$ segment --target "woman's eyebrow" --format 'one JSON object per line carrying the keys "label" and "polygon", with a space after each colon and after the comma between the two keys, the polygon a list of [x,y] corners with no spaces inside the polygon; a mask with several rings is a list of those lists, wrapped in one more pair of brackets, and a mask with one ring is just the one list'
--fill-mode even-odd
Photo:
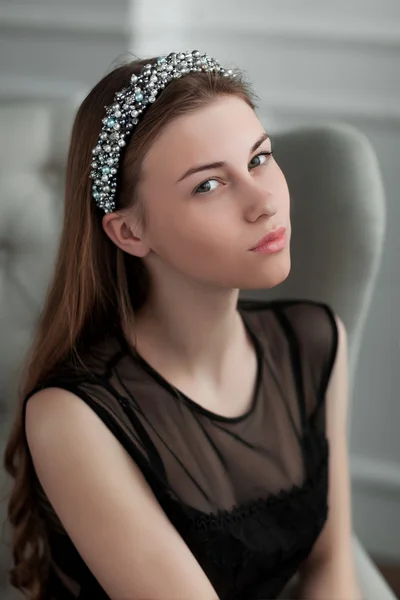
{"label": "woman's eyebrow", "polygon": [[[226,161],[219,161],[211,163],[197,166],[189,168],[177,181],[177,183],[195,173],[211,169],[221,168],[226,166]],[[268,134],[264,132],[260,137],[253,145],[250,150],[250,153],[252,153],[265,141],[269,138]]]}

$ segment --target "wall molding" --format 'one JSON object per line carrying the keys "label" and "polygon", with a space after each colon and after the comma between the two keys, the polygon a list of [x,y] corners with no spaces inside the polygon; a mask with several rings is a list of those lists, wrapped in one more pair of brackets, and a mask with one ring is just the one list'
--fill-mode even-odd
{"label": "wall molding", "polygon": [[111,8],[102,7],[97,10],[83,6],[77,6],[74,11],[69,4],[62,5],[34,6],[25,6],[0,5],[0,30],[10,33],[16,30],[37,32],[64,33],[71,35],[87,35],[104,36],[131,35],[131,25],[123,8],[117,4]]}
{"label": "wall molding", "polygon": [[72,82],[64,80],[44,79],[29,77],[10,75],[0,75],[0,101],[8,101],[21,100],[25,101],[58,100],[77,100],[82,99],[88,91],[89,87],[85,87],[82,82]]}
{"label": "wall molding", "polygon": [[[180,20],[167,23],[172,40],[178,29],[181,36],[183,27],[187,38],[204,33],[211,37],[229,35],[234,37],[253,36],[267,39],[276,38],[286,41],[325,45],[329,44],[362,45],[400,49],[400,26],[396,24],[383,23],[336,22],[300,20],[293,21],[289,19],[279,20],[268,18],[248,19],[244,20],[225,14],[223,19],[216,20],[205,11],[200,21],[195,18],[194,23],[186,13]],[[34,7],[17,5],[0,5],[0,30],[20,30],[55,31],[73,34],[118,35],[122,33],[131,37],[135,32],[135,19],[129,18],[131,13],[123,3],[114,3],[110,9],[105,4],[95,11],[89,6],[74,6],[60,4]],[[165,21],[157,21],[157,12],[151,14],[146,11],[145,16],[137,21],[141,29],[150,35],[165,35]]]}
{"label": "wall molding", "polygon": [[351,478],[354,485],[358,487],[369,488],[375,491],[381,492],[385,494],[391,494],[400,495],[400,465],[394,462],[354,455],[350,458],[350,464]]}
{"label": "wall molding", "polygon": [[[201,22],[201,25],[188,21],[184,23],[179,23],[179,33],[184,26],[187,39],[206,33],[208,37],[230,36],[234,38],[247,36],[268,39],[278,38],[282,41],[298,42],[310,44],[328,45],[365,46],[386,49],[400,49],[400,27],[387,27],[371,25],[362,27],[357,23],[352,24],[340,23],[328,23],[324,21],[311,23],[298,21],[290,24],[290,21],[274,22],[266,18],[253,21],[242,22],[226,17],[217,23],[213,20]],[[165,35],[165,24],[158,22],[156,15],[153,21],[140,23],[140,28],[145,28],[147,33],[152,36]],[[169,28],[173,40],[175,29],[173,23]]]}
{"label": "wall molding", "polygon": [[270,116],[273,121],[276,117],[283,120],[287,118],[294,119],[298,118],[303,120],[312,121],[331,120],[372,125],[384,128],[391,127],[400,128],[400,105],[394,101],[390,102],[384,98],[378,99],[374,102],[367,102],[365,98],[345,97],[336,98],[331,95],[324,97],[319,93],[317,97],[311,94],[302,96],[294,91],[290,91],[286,94],[281,93],[270,95],[268,90],[258,89],[258,95],[262,97],[263,101],[259,103],[258,114]]}

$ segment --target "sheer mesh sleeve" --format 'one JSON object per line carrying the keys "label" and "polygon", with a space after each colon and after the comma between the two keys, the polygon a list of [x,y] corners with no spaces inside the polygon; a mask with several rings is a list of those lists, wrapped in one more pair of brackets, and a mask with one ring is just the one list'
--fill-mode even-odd
{"label": "sheer mesh sleeve", "polygon": [[314,428],[321,433],[325,433],[325,396],[336,357],[338,341],[338,333],[335,315],[331,308],[326,304],[308,301],[287,303],[281,310],[281,318],[285,323],[285,328],[291,339],[291,343],[294,353],[297,354],[296,367],[300,400],[304,405],[307,421],[310,427]]}
{"label": "sheer mesh sleeve", "polygon": [[[30,397],[37,391],[44,388],[57,387],[73,393],[86,403],[99,417],[138,465],[153,490],[157,490],[161,483],[165,484],[165,472],[163,464],[151,434],[151,415],[145,414],[143,407],[139,405],[132,391],[127,388],[127,380],[130,386],[135,387],[130,379],[134,379],[134,374],[123,377],[119,369],[114,367],[122,360],[122,354],[118,352],[112,353],[112,349],[97,348],[90,357],[85,370],[72,369],[70,365],[64,366],[51,377],[47,378],[43,384],[32,390],[25,400],[25,408]],[[142,383],[138,380],[137,384],[138,392]]]}

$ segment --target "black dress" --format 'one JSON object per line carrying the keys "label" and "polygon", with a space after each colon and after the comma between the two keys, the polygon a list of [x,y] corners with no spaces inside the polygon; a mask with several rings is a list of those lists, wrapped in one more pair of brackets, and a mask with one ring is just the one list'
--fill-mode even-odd
{"label": "black dress", "polygon": [[[258,376],[252,405],[245,415],[234,418],[223,417],[201,407],[171,385],[118,336],[96,345],[86,362],[90,370],[82,372],[67,364],[39,387],[59,386],[76,394],[93,409],[117,438],[140,468],[161,506],[196,558],[217,592],[220,600],[255,600],[276,598],[310,552],[327,519],[328,463],[328,444],[325,432],[325,394],[337,351],[338,335],[334,313],[327,305],[309,301],[281,301],[265,302],[240,300],[239,310],[256,348],[258,359]],[[78,553],[37,482],[42,514],[48,531],[52,556],[52,564],[47,597],[53,600],[94,600],[108,598]]]}

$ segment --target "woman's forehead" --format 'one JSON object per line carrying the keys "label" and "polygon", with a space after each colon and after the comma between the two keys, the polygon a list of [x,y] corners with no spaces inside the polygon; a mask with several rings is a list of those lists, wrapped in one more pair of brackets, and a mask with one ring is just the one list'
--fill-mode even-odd
{"label": "woman's forehead", "polygon": [[184,115],[179,116],[166,126],[150,147],[143,165],[144,174],[154,166],[160,167],[160,161],[166,166],[172,167],[176,164],[180,171],[194,161],[220,161],[227,160],[230,153],[242,150],[248,153],[250,148],[262,131],[262,127],[253,109],[241,99],[236,97],[222,97],[209,104]]}

